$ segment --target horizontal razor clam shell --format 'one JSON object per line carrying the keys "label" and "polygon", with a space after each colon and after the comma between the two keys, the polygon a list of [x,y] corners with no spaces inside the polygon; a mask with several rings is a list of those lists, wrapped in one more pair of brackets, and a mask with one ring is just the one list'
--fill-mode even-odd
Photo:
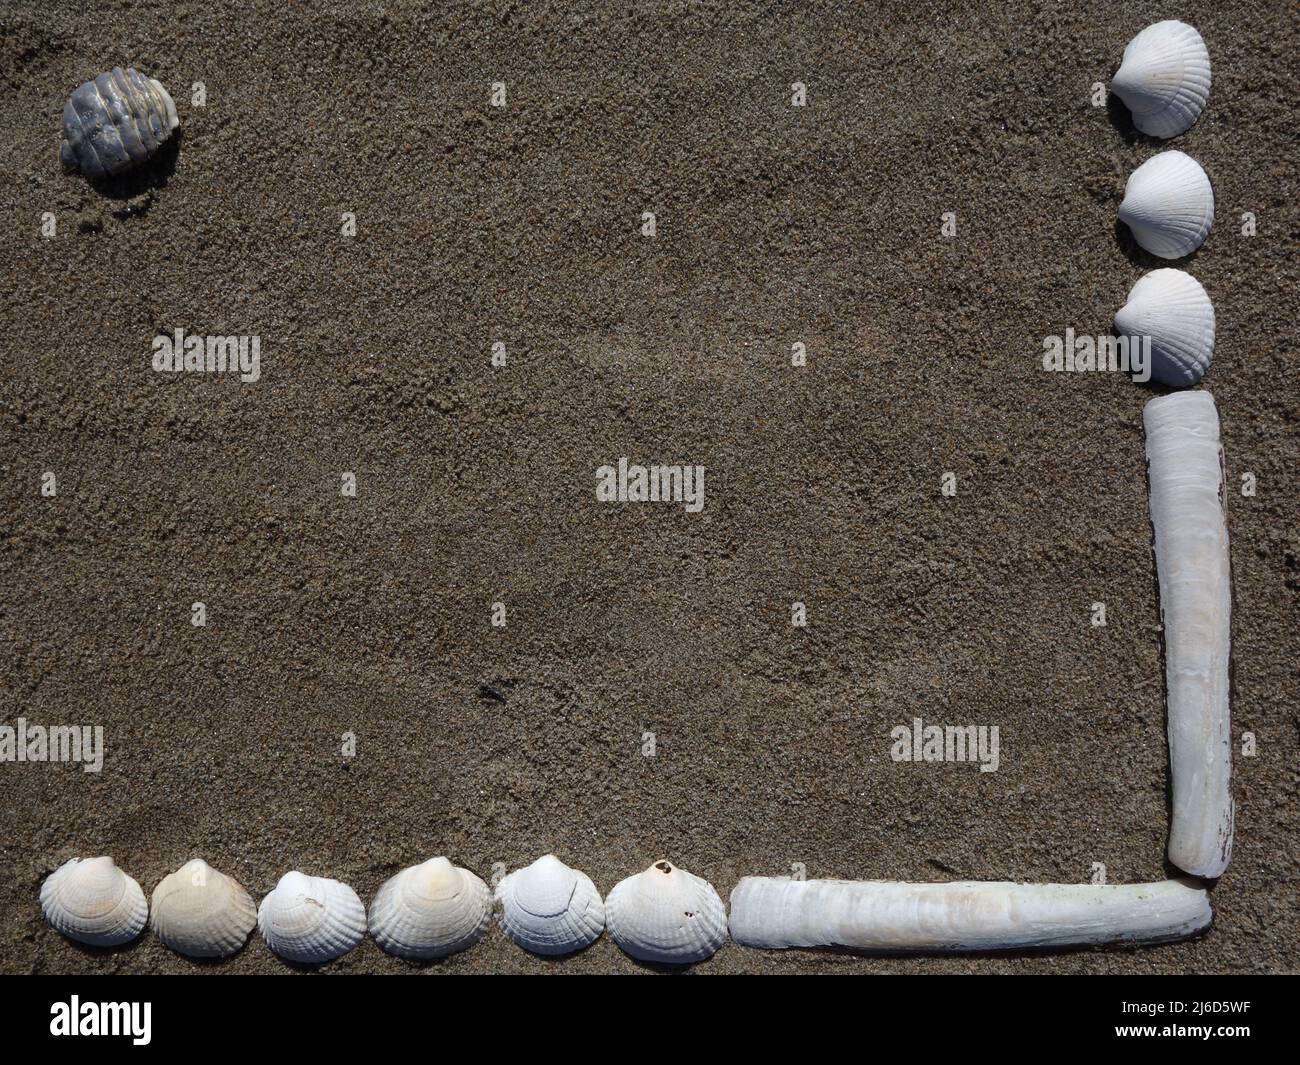
{"label": "horizontal razor clam shell", "polygon": [[1168,395],[1149,401],[1143,410],[1150,488],[1150,504],[1164,633],[1168,732],[1172,807],[1168,857],[1173,864],[1194,875],[1211,878],[1221,876],[1230,860],[1233,831],[1229,681],[1231,589],[1229,547],[1223,501],[1223,461],[1217,411],[1211,393],[1201,391]]}
{"label": "horizontal razor clam shell", "polygon": [[730,936],[741,945],[760,948],[839,947],[866,952],[991,951],[1113,943],[1156,943],[1187,937],[1209,926],[1213,918],[1206,890],[1187,881],[1167,881],[1134,885],[1024,884],[1005,882],[912,883],[883,881],[795,880],[788,878],[743,877],[731,894]]}

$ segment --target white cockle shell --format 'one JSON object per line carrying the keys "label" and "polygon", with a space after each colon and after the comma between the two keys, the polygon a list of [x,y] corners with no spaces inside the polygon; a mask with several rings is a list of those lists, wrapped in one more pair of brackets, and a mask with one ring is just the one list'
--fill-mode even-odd
{"label": "white cockle shell", "polygon": [[201,859],[193,859],[162,879],[154,889],[151,900],[151,927],[160,940],[171,949],[191,957],[223,957],[236,952],[243,946],[257,923],[257,909],[250,895],[236,880],[214,869]]}
{"label": "white cockle shell", "polygon": [[1211,68],[1209,54],[1201,35],[1194,27],[1176,20],[1165,20],[1146,27],[1127,44],[1120,67],[1111,81],[1111,88],[1127,105],[1138,130],[1151,136],[1169,138],[1185,131],[1193,125],[1205,107],[1211,88]]}
{"label": "white cockle shell", "polygon": [[503,878],[497,886],[495,896],[501,905],[501,924],[507,935],[522,948],[538,954],[555,956],[584,949],[598,938],[605,926],[604,904],[594,884],[585,874],[566,865],[554,855],[549,854]]}
{"label": "white cockle shell", "polygon": [[1172,386],[1187,386],[1198,382],[1210,366],[1215,340],[1215,314],[1212,301],[1198,281],[1185,271],[1169,268],[1151,271],[1138,280],[1129,292],[1126,303],[1114,316],[1117,334],[1131,338],[1150,337],[1151,377],[1157,382]]}
{"label": "white cockle shell", "polygon": [[355,948],[363,940],[366,926],[365,910],[355,891],[347,885],[336,880],[310,876],[298,871],[291,871],[283,876],[272,891],[262,901],[257,912],[258,927],[271,950],[286,960],[307,964],[326,962],[342,955]]}
{"label": "white cockle shell", "polygon": [[1137,243],[1147,251],[1162,258],[1175,259],[1188,255],[1200,247],[1210,230],[1214,216],[1214,193],[1208,176],[1196,161],[1182,152],[1171,150],[1156,155],[1135,169],[1128,179],[1123,200],[1119,209],[1119,217],[1131,230]]}
{"label": "white cockle shell", "polygon": [[419,960],[440,958],[468,948],[482,938],[491,923],[492,895],[486,884],[471,871],[454,865],[445,857],[436,857],[416,866],[406,868],[385,882],[378,891],[370,906],[369,921],[372,936],[383,950],[405,958]]}
{"label": "white cockle shell", "polygon": [[71,859],[45,878],[40,890],[40,902],[43,914],[55,929],[72,940],[91,946],[118,946],[135,939],[145,927],[148,917],[148,904],[140,885],[117,867],[110,856],[86,859]]}
{"label": "white cockle shell", "polygon": [[620,948],[633,957],[643,961],[676,964],[702,961],[710,957],[725,941],[727,930],[725,906],[714,888],[707,881],[673,865],[665,860],[658,860],[644,871],[622,881],[611,890],[606,900],[606,919],[610,933]]}

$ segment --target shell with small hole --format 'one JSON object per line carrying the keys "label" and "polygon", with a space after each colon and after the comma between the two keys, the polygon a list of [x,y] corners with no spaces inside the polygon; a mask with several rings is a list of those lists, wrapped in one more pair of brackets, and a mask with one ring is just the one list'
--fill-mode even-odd
{"label": "shell with small hole", "polygon": [[605,926],[605,909],[599,892],[586,874],[569,867],[553,855],[549,854],[503,878],[497,886],[495,896],[501,905],[501,924],[507,935],[523,949],[542,955],[568,954],[585,948],[599,937]]}
{"label": "shell with small hole", "polygon": [[122,945],[136,938],[144,928],[148,919],[148,904],[140,885],[117,867],[110,856],[86,859],[71,859],[48,876],[40,888],[40,902],[43,914],[53,927],[68,938],[87,945],[101,947]]}
{"label": "shell with small hole", "polygon": [[380,888],[370,906],[369,923],[372,936],[383,950],[414,961],[441,958],[472,946],[485,934],[491,922],[492,896],[486,884],[471,871],[454,865],[445,857],[436,857],[419,865],[406,868],[385,882]]}
{"label": "shell with small hole", "polygon": [[716,890],[705,880],[673,865],[665,860],[658,860],[642,872],[623,880],[612,889],[606,899],[606,920],[611,935],[620,948],[637,960],[671,964],[684,964],[702,961],[713,955],[726,939],[727,921],[725,907]]}
{"label": "shell with small hole", "polygon": [[1177,259],[1190,254],[1202,244],[1209,232],[1214,218],[1214,193],[1208,176],[1195,160],[1181,151],[1171,150],[1156,155],[1135,169],[1129,177],[1118,215],[1129,228],[1138,244],[1153,255],[1168,259]]}
{"label": "shell with small hole", "polygon": [[262,901],[257,912],[257,924],[270,949],[285,960],[305,964],[315,964],[332,960],[355,948],[363,940],[366,926],[365,909],[354,890],[344,883],[328,878],[309,876],[299,871],[291,871],[283,876],[272,891]]}
{"label": "shell with small hole", "polygon": [[60,154],[64,166],[80,170],[88,179],[97,180],[118,176],[138,167],[152,157],[180,126],[175,104],[165,88],[158,81],[129,68],[116,68],[78,86],[69,97],[63,109],[63,137]]}
{"label": "shell with small hole", "polygon": [[193,859],[162,879],[154,889],[151,900],[151,928],[164,944],[180,954],[198,958],[223,957],[237,952],[245,943],[257,923],[257,909],[250,895],[236,880],[214,869],[201,859]]}
{"label": "shell with small hole", "polygon": [[1198,281],[1186,272],[1168,267],[1149,272],[1134,284],[1123,307],[1115,314],[1115,333],[1131,338],[1150,337],[1151,377],[1159,383],[1178,387],[1196,384],[1209,368],[1215,343],[1215,313],[1212,301]]}
{"label": "shell with small hole", "polygon": [[1127,44],[1120,67],[1111,81],[1111,88],[1129,108],[1135,127],[1147,135],[1163,138],[1173,137],[1189,129],[1204,110],[1211,88],[1211,69],[1209,53],[1201,36],[1194,27],[1176,20],[1165,20],[1146,27]]}

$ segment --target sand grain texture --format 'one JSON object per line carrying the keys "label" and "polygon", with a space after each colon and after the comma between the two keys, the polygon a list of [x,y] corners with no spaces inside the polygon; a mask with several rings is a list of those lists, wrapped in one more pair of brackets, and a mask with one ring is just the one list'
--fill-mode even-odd
{"label": "sand grain texture", "polygon": [[[259,939],[222,965],[194,966],[149,937],[118,953],[83,952],[43,925],[35,899],[41,879],[68,856],[109,853],[146,888],[198,855],[262,896],[290,867],[345,880],[366,900],[399,868],[442,852],[486,877],[552,850],[607,890],[660,856],[711,880],[725,898],[740,875],[788,872],[841,878],[1083,880],[1102,861],[1113,883],[1161,879],[1167,824],[1163,678],[1139,411],[1154,392],[1117,375],[1050,375],[1039,368],[1044,335],[1102,331],[1151,260],[1114,226],[1127,174],[1162,146],[1133,133],[1122,107],[1090,107],[1090,85],[1112,75],[1128,39],[1169,7],[1133,4],[424,5],[171,4],[98,12],[59,0],[0,9],[0,261],[7,284],[0,341],[4,539],[0,565],[1,722],[103,724],[108,756],[99,776],[70,765],[0,765],[0,972],[285,972]],[[1254,472],[1258,495],[1228,499],[1234,578],[1234,731],[1257,734],[1259,757],[1236,759],[1237,846],[1205,938],[1156,949],[1003,957],[897,959],[751,951],[729,944],[697,972],[1228,972],[1296,970],[1297,611],[1300,583],[1297,197],[1298,12],[1291,3],[1180,4],[1208,41],[1216,78],[1206,114],[1172,145],[1197,157],[1215,182],[1219,219],[1188,267],[1215,299],[1220,337],[1206,383],[1221,408],[1230,487]],[[182,117],[180,149],[149,178],[107,197],[58,167],[59,114],[69,90],[106,67],[131,63],[171,88]],[[706,465],[706,511],[597,503],[594,468],[618,458]],[[262,337],[259,383],[151,371],[150,339],[177,329]],[[888,730],[913,718],[1000,726],[1001,769],[892,763]],[[560,963],[526,956],[497,930],[431,972],[640,972],[608,939]],[[369,941],[326,971],[410,971]],[[508,108],[487,106],[491,81],[508,82]],[[958,212],[958,237],[939,239],[939,214]],[[789,627],[793,600],[809,604],[809,628]],[[510,609],[504,632],[487,624],[494,599]],[[508,343],[508,368],[488,366],[494,339]],[[358,498],[339,496],[342,470],[358,473]],[[658,213],[658,237],[638,235],[643,210]],[[1240,212],[1256,212],[1259,236],[1239,236]],[[808,107],[788,106],[794,80],[808,83]],[[788,367],[792,342],[807,344],[809,366]],[[58,497],[39,495],[43,471],[57,472]],[[1107,603],[1108,627],[1090,627],[1092,602]],[[343,211],[358,216],[356,239],[338,235]],[[942,472],[958,474],[959,495],[940,497]],[[208,626],[188,624],[194,600],[208,604]],[[190,106],[189,84],[202,80],[209,105]],[[357,734],[357,757],[339,757],[344,732]]]}

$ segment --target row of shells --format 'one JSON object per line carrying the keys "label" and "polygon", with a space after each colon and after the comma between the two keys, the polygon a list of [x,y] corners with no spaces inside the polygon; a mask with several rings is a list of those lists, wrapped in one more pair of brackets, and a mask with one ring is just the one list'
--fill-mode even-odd
{"label": "row of shells", "polygon": [[617,884],[604,900],[589,877],[549,854],[501,879],[494,893],[480,877],[440,856],[403,870],[382,884],[367,910],[354,890],[340,881],[291,870],[257,906],[241,884],[197,858],[160,880],[148,902],[138,882],[118,868],[110,856],[70,860],[49,875],[39,889],[42,912],[52,927],[72,940],[95,947],[120,946],[137,938],[148,924],[166,947],[194,958],[225,957],[241,949],[256,926],[271,950],[290,962],[319,965],[357,948],[368,930],[383,951],[411,960],[439,959],[472,946],[488,931],[496,908],[503,931],[519,946],[538,955],[566,955],[586,948],[607,929],[619,948],[640,961],[683,965],[707,959],[724,943],[727,933],[726,909],[716,890],[705,880],[662,860]]}
{"label": "row of shells", "polygon": [[[1190,129],[1205,108],[1211,85],[1210,58],[1202,37],[1192,25],[1168,19],[1145,28],[1129,42],[1110,88],[1128,106],[1137,130],[1154,137],[1170,138]],[[1114,323],[1117,335],[1151,338],[1152,378],[1159,383],[1180,388],[1197,383],[1209,368],[1216,335],[1213,303],[1199,282],[1185,271],[1169,268],[1152,271],[1136,282]],[[1215,211],[1214,191],[1209,178],[1198,162],[1179,150],[1160,152],[1131,172],[1118,213],[1139,246],[1156,257],[1172,260],[1184,258],[1199,249],[1211,229]]]}

